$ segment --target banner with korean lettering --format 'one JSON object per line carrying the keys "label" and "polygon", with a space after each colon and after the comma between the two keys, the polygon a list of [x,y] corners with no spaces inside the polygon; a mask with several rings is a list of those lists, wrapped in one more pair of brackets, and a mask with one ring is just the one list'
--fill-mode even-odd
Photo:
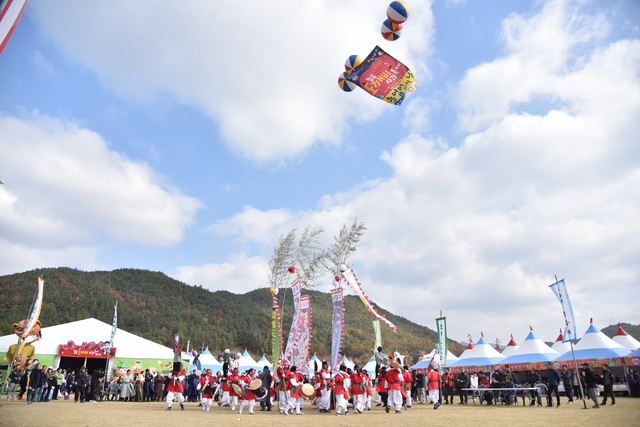
{"label": "banner with korean lettering", "polygon": [[284,359],[289,359],[293,350],[295,342],[295,336],[300,320],[301,287],[301,277],[299,277],[292,283],[291,287],[293,295],[294,305],[294,312],[291,327],[284,354]]}
{"label": "banner with korean lettering", "polygon": [[298,326],[295,335],[294,344],[291,351],[291,366],[296,366],[301,369],[304,369],[307,361],[310,345],[312,326],[312,313],[310,303],[310,296],[305,295],[301,297],[300,304],[300,313]]}
{"label": "banner with korean lettering", "polygon": [[331,368],[336,369],[341,348],[343,332],[344,304],[344,295],[343,288],[340,287],[331,291],[332,302],[333,306],[332,325],[332,334],[331,357]]}
{"label": "banner with korean lettering", "polygon": [[441,366],[445,365],[447,360],[448,348],[448,344],[446,324],[446,317],[436,318],[437,331],[438,335],[438,351],[440,354],[440,360]]}
{"label": "banner with korean lettering", "polygon": [[347,80],[352,82],[373,96],[394,105],[401,105],[407,93],[413,92],[418,85],[415,77],[409,68],[401,62],[397,60],[387,53],[377,45],[360,65],[354,68],[346,77]]}
{"label": "banner with korean lettering", "polygon": [[577,330],[575,318],[564,279],[562,279],[549,286],[560,302],[562,306],[565,323],[564,337],[563,342],[569,342],[577,339]]}

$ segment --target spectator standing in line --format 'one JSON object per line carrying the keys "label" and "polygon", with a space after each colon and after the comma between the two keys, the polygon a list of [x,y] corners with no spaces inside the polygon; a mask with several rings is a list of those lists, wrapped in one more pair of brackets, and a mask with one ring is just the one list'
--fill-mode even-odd
{"label": "spectator standing in line", "polygon": [[[536,388],[541,381],[541,376],[537,373],[535,369],[531,369],[528,383],[530,388]],[[537,398],[538,407],[542,407],[540,395],[537,390],[530,390],[531,400],[530,406],[534,406],[536,398]]]}
{"label": "spectator standing in line", "polygon": [[416,401],[420,404],[424,404],[425,402],[425,374],[421,371],[423,370],[419,370],[416,374],[415,376],[416,382]]}
{"label": "spectator standing in line", "polygon": [[65,381],[64,398],[64,400],[69,400],[70,393],[71,394],[74,390],[74,382],[75,372],[74,370],[70,370],[66,376]]}
{"label": "spectator standing in line", "polygon": [[587,395],[594,403],[593,409],[599,409],[600,407],[598,400],[597,393],[597,382],[595,373],[592,368],[590,368],[588,363],[582,363],[583,367],[582,375],[585,381],[587,389]]}
{"label": "spectator standing in line", "polygon": [[565,393],[568,399],[568,404],[574,404],[573,395],[573,376],[572,372],[568,370],[568,366],[565,364],[561,366],[563,370],[560,374],[562,382],[564,387]]}
{"label": "spectator standing in line", "polygon": [[29,393],[27,397],[27,405],[33,405],[41,391],[43,383],[44,378],[44,374],[42,371],[41,366],[38,362],[34,368],[31,373],[29,377]]}
{"label": "spectator standing in line", "polygon": [[20,385],[20,381],[22,376],[21,371],[15,369],[10,372],[9,377],[9,384],[7,394],[7,401],[11,400],[15,401],[16,399],[15,395]]}
{"label": "spectator standing in line", "polygon": [[22,374],[20,381],[20,391],[18,395],[18,400],[22,400],[23,399],[23,395],[27,392],[28,389],[29,375],[26,369],[25,369]]}
{"label": "spectator standing in line", "polygon": [[547,370],[546,369],[547,376],[547,386],[548,390],[547,397],[547,407],[553,407],[553,394],[555,394],[557,402],[557,407],[560,407],[560,399],[558,387],[561,380],[561,378],[557,370],[553,368],[552,362],[546,362]]}
{"label": "spectator standing in line", "polygon": [[159,373],[157,373],[153,381],[154,387],[154,391],[153,400],[159,402],[162,400],[163,394],[164,384],[164,380],[163,376]]}
{"label": "spectator standing in line", "polygon": [[460,392],[460,400],[459,404],[467,405],[468,401],[468,390],[462,390],[466,388],[469,388],[470,384],[470,380],[465,368],[463,366],[457,379],[456,382]]}
{"label": "spectator standing in line", "polygon": [[151,402],[154,395],[154,377],[150,370],[146,368],[144,378],[144,387],[143,400],[146,402]]}
{"label": "spectator standing in line", "polygon": [[452,374],[449,368],[445,368],[443,378],[442,377],[443,390],[444,404],[453,404],[454,395],[453,391],[454,381],[455,379],[453,373]]}
{"label": "spectator standing in line", "polygon": [[616,406],[614,393],[613,392],[614,377],[607,364],[603,363],[602,367],[603,373],[602,375],[604,388],[602,406],[606,406],[607,402],[607,397],[610,396],[611,398],[611,406]]}

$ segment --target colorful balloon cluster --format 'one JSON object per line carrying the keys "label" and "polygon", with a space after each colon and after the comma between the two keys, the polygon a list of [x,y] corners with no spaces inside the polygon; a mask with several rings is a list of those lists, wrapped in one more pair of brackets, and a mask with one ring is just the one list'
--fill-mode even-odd
{"label": "colorful balloon cluster", "polygon": [[[393,41],[397,40],[400,36],[402,31],[402,24],[409,18],[410,11],[407,5],[401,0],[391,2],[387,9],[387,19],[382,23],[381,34],[386,40]],[[347,78],[353,71],[357,67],[364,61],[359,55],[351,55],[345,63],[345,71],[339,76],[338,81],[339,87],[346,92],[350,92],[354,90],[356,86],[353,82],[349,81]]]}
{"label": "colorful balloon cluster", "polygon": [[386,40],[393,41],[397,40],[400,36],[403,28],[402,24],[407,20],[410,14],[410,11],[407,5],[401,1],[393,1],[387,8],[387,18],[383,23],[381,29],[381,34]]}

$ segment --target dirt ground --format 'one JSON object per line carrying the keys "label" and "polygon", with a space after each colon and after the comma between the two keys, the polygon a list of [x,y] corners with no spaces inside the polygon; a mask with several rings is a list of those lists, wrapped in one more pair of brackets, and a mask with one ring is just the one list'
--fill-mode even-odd
{"label": "dirt ground", "polygon": [[599,409],[583,410],[582,401],[569,405],[563,402],[561,408],[510,406],[458,405],[445,405],[436,410],[430,405],[416,405],[400,414],[387,414],[379,407],[361,414],[350,413],[346,416],[337,417],[334,411],[330,414],[320,414],[306,402],[303,416],[285,416],[276,412],[258,412],[254,415],[235,413],[214,403],[210,412],[204,412],[194,403],[185,402],[185,410],[181,411],[176,402],[172,411],[165,411],[166,404],[154,402],[146,403],[127,402],[75,403],[71,400],[60,400],[26,406],[25,401],[7,402],[2,395],[0,411],[0,427],[43,426],[52,427],[151,426],[201,425],[213,423],[229,426],[297,426],[305,425],[324,426],[361,426],[384,425],[391,422],[399,426],[461,426],[479,424],[484,427],[512,425],[525,426],[600,426],[640,426],[640,399],[626,398],[616,398],[617,407],[604,406]]}

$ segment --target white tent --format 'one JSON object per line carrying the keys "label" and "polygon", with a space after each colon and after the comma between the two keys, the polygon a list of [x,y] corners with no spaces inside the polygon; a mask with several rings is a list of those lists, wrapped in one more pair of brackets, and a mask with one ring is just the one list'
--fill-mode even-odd
{"label": "white tent", "polygon": [[515,341],[512,334],[511,334],[511,338],[509,342],[506,347],[505,347],[501,353],[504,357],[508,357],[515,353],[517,351],[520,346]]}
{"label": "white tent", "polygon": [[[94,318],[89,318],[83,320],[42,328],[42,339],[35,343],[36,354],[57,354],[59,345],[66,345],[70,340],[79,345],[85,342],[94,342],[109,341],[112,329],[112,325],[103,322]],[[120,358],[161,359],[173,360],[173,350],[154,342],[117,328],[113,345],[116,349],[116,356]],[[6,351],[10,345],[16,344],[17,339],[15,334],[0,337],[0,351]]]}
{"label": "white tent", "polygon": [[621,323],[618,323],[618,329],[613,339],[616,343],[630,350],[630,351],[634,351],[640,347],[640,342],[630,335],[622,328]]}
{"label": "white tent", "polygon": [[[578,343],[574,346],[575,360],[617,357],[622,357],[626,356],[631,352],[629,350],[605,335],[590,322],[590,326]],[[563,354],[555,360],[561,361],[568,360],[572,360],[573,356],[571,351]]]}
{"label": "white tent", "polygon": [[468,356],[462,359],[462,354],[459,361],[452,363],[447,363],[447,367],[473,366],[488,365],[492,365],[497,363],[501,363],[504,357],[493,348],[482,336],[476,345],[470,350],[466,350],[463,354],[469,351]]}
{"label": "white tent", "polygon": [[372,356],[368,362],[364,365],[363,369],[367,372],[369,376],[373,378],[373,377],[375,373],[376,364],[375,357]]}
{"label": "white tent", "polygon": [[561,355],[546,344],[531,330],[523,343],[515,353],[501,361],[500,363],[505,365],[512,364],[516,364],[551,361],[556,359]]}
{"label": "white tent", "polygon": [[463,352],[458,358],[459,359],[464,359],[470,357],[471,353],[472,349],[473,351],[474,345],[472,339],[471,340],[470,338],[469,343]]}
{"label": "white tent", "polygon": [[259,366],[257,362],[251,357],[246,349],[237,362],[239,371],[245,371],[251,369],[262,369],[262,366]]}
{"label": "white tent", "polygon": [[263,353],[263,355],[261,359],[257,361],[257,365],[262,369],[266,366],[271,370],[273,369],[273,365],[269,361]]}
{"label": "white tent", "polygon": [[[71,340],[75,345],[80,346],[84,343],[96,343],[109,341],[113,326],[93,318],[92,318],[41,328],[42,339],[34,344],[36,356],[42,363],[57,367],[71,360],[79,361],[78,365],[85,363],[103,363],[100,358],[85,356],[59,356],[60,345],[67,345]],[[138,372],[146,368],[157,370],[167,369],[174,356],[172,349],[117,328],[113,345],[116,349],[115,358],[107,360],[110,367],[114,367],[123,364]],[[15,335],[0,336],[0,352],[6,352],[10,345],[16,344],[17,340]],[[110,372],[110,368],[106,371]]]}

